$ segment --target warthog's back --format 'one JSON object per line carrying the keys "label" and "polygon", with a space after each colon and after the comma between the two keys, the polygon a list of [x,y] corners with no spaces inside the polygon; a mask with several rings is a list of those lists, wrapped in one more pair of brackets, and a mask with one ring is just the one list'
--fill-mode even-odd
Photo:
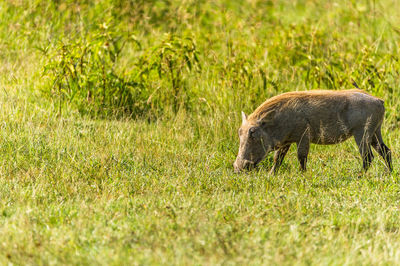
{"label": "warthog's back", "polygon": [[330,91],[319,90],[320,91],[291,92],[273,97],[265,102],[259,107],[249,116],[249,120],[273,122],[279,129],[276,134],[287,134],[288,141],[297,141],[305,134],[309,134],[311,142],[321,144],[331,144],[343,141],[353,135],[354,130],[371,125],[380,126],[384,113],[383,101],[360,90]]}

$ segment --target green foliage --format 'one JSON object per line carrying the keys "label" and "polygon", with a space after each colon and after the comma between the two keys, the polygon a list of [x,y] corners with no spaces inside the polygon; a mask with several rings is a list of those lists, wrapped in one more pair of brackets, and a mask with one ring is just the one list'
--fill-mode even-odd
{"label": "green foliage", "polygon": [[[297,12],[298,16],[286,16],[284,20],[278,19],[283,3],[270,2],[266,3],[241,1],[236,3],[197,2],[189,1],[184,3],[160,1],[118,1],[112,4],[101,0],[97,5],[84,1],[75,3],[54,3],[46,2],[34,5],[30,14],[36,14],[46,7],[46,12],[55,15],[59,22],[50,26],[40,19],[39,24],[50,29],[46,45],[40,44],[35,45],[47,51],[44,63],[48,84],[40,87],[56,103],[58,112],[66,104],[86,115],[106,117],[111,116],[149,117],[155,119],[174,116],[179,110],[206,114],[220,111],[226,114],[231,110],[250,109],[272,95],[285,91],[303,89],[333,89],[352,88],[355,83],[361,88],[381,96],[396,91],[393,81],[399,69],[397,50],[393,44],[397,38],[397,31],[383,19],[372,15],[373,24],[364,18],[366,10],[374,10],[374,6],[349,3],[340,5],[316,4],[313,10],[319,14],[325,14],[324,5],[328,5],[333,10],[327,15],[322,15],[319,20],[307,13],[303,1],[287,7],[289,12]],[[36,35],[31,37],[34,43],[41,39]],[[379,39],[375,33],[381,29]],[[358,33],[358,38],[353,38],[354,32]],[[76,34],[71,34],[71,29],[75,29]],[[99,9],[106,10],[99,15]],[[353,10],[353,16],[347,9]],[[390,41],[384,41],[387,36]],[[378,38],[374,41],[371,36]]]}
{"label": "green foliage", "polygon": [[[184,75],[201,69],[199,62],[198,55],[194,41],[188,37],[182,38],[172,35],[167,35],[162,42],[154,47],[146,55],[141,57],[136,64],[138,72],[137,75],[140,83],[147,87],[151,87],[151,83],[155,79],[165,80],[169,83],[161,87],[156,87],[147,101],[147,104],[150,104],[155,111],[164,109],[170,105],[175,114],[182,106],[185,109],[190,109],[192,93],[184,79]],[[154,72],[158,73],[156,78]]]}
{"label": "green foliage", "polygon": [[[400,262],[399,178],[397,149],[400,145],[400,67],[399,1],[221,0],[186,0],[90,0],[64,1],[42,0],[7,0],[0,2],[0,217],[0,264],[66,265],[119,264],[279,265],[342,264],[391,265]],[[270,154],[257,170],[241,174],[234,174],[232,165],[238,150],[237,128],[240,124],[240,111],[251,112],[267,98],[286,91],[318,89],[345,89],[355,87],[352,83],[385,100],[386,115],[383,127],[383,139],[393,151],[394,172],[389,174],[377,155],[367,175],[360,172],[361,163],[355,143],[350,140],[339,145],[311,147],[307,173],[298,171],[295,147],[291,148],[278,175],[268,177],[273,158]]]}
{"label": "green foliage", "polygon": [[117,35],[115,31],[110,30],[108,24],[102,24],[92,35],[84,38],[71,40],[67,43],[60,42],[56,47],[44,50],[48,63],[44,66],[44,70],[43,74],[48,76],[50,80],[49,85],[45,90],[51,98],[58,100],[60,114],[63,101],[73,104],[83,113],[88,113],[96,115],[100,115],[130,113],[134,110],[134,96],[135,88],[139,86],[127,77],[116,72],[115,68],[123,48],[128,41],[130,36]]}
{"label": "green foliage", "polygon": [[[115,30],[111,30],[108,25],[103,24],[90,36],[71,40],[67,43],[60,42],[56,47],[41,49],[46,56],[48,63],[44,66],[43,75],[49,78],[49,84],[44,90],[53,100],[58,102],[60,114],[64,102],[75,105],[81,113],[88,113],[95,116],[119,115],[123,114],[136,117],[146,114],[159,116],[170,106],[175,114],[181,108],[189,110],[191,106],[191,92],[184,78],[184,74],[201,69],[195,44],[190,37],[181,38],[168,34],[163,41],[136,58],[133,58],[133,67],[127,75],[126,70],[115,70],[123,49],[127,42],[134,42],[139,48],[141,47],[135,36],[117,34]],[[165,83],[158,83],[156,87],[152,85],[156,79],[165,80]]]}

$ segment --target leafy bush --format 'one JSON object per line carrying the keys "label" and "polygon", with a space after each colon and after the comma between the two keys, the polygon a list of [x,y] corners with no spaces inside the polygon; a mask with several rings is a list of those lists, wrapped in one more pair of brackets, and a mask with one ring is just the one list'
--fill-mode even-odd
{"label": "leafy bush", "polygon": [[199,68],[199,61],[194,41],[190,37],[181,38],[171,35],[167,35],[163,42],[140,54],[133,63],[131,71],[117,71],[117,64],[125,44],[135,42],[137,47],[141,47],[139,42],[134,37],[127,34],[119,33],[111,29],[106,24],[102,24],[96,32],[88,37],[75,39],[65,43],[61,42],[54,48],[43,49],[48,61],[44,68],[43,74],[49,78],[49,84],[43,91],[58,103],[59,114],[65,102],[76,106],[80,112],[94,116],[118,116],[122,115],[137,116],[148,115],[153,116],[165,111],[170,106],[175,114],[181,107],[190,108],[190,93],[187,85],[184,81],[183,73]]}
{"label": "leafy bush", "polygon": [[110,30],[106,24],[102,24],[94,34],[86,38],[76,39],[70,41],[66,43],[61,42],[51,51],[47,52],[48,63],[45,65],[43,74],[49,77],[51,81],[50,85],[44,89],[46,93],[59,102],[59,113],[64,102],[72,103],[83,113],[88,113],[94,115],[100,115],[119,114],[133,111],[134,103],[134,92],[137,85],[127,77],[116,72],[115,67],[124,45],[130,40],[129,36],[120,35],[115,32]]}
{"label": "leafy bush", "polygon": [[140,58],[136,64],[138,72],[137,78],[139,83],[144,85],[146,89],[151,89],[151,85],[153,81],[158,79],[162,82],[156,82],[157,87],[152,89],[151,95],[147,100],[147,102],[155,112],[162,110],[170,106],[175,114],[181,107],[185,109],[191,109],[191,104],[192,92],[185,81],[184,74],[192,71],[201,69],[195,43],[192,38],[187,37],[181,38],[168,33],[163,41],[154,47],[146,54]]}

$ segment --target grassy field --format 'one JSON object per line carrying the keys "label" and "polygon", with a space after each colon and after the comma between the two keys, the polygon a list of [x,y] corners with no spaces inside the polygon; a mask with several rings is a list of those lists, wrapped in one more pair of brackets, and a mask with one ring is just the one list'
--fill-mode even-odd
{"label": "grassy field", "polygon": [[[400,262],[400,180],[398,162],[400,107],[400,21],[398,1],[258,1],[254,0],[228,1],[123,1],[73,1],[5,0],[0,5],[0,264],[146,265],[159,264],[238,264],[307,265],[311,264],[358,265],[391,265]],[[297,90],[353,88],[354,82],[361,88],[385,100],[386,114],[382,137],[393,152],[394,172],[388,173],[381,158],[377,156],[366,175],[361,170],[361,159],[353,139],[336,146],[311,146],[307,173],[300,173],[294,146],[290,150],[277,176],[267,175],[273,163],[271,154],[256,171],[234,175],[232,164],[238,151],[237,129],[240,125],[240,110],[250,113],[267,98],[288,91]]]}

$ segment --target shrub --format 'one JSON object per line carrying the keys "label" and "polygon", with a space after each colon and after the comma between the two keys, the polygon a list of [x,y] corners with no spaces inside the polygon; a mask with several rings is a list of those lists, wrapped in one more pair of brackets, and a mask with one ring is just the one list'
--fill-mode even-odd
{"label": "shrub", "polygon": [[[146,88],[151,90],[151,94],[147,100],[154,112],[164,111],[170,106],[175,114],[180,108],[191,109],[191,98],[193,98],[192,92],[187,83],[187,74],[194,70],[199,70],[201,69],[195,43],[193,39],[189,37],[178,37],[167,33],[165,39],[159,44],[149,50],[144,56],[140,57],[136,65],[138,72],[137,79],[139,84],[143,84]],[[155,80],[157,85],[154,89],[151,85]]]}
{"label": "shrub", "polygon": [[121,36],[112,31],[108,30],[108,26],[103,23],[95,33],[87,38],[74,39],[66,43],[61,41],[52,51],[46,53],[48,61],[44,68],[44,75],[49,76],[51,81],[50,86],[45,88],[45,92],[51,97],[59,102],[59,112],[61,112],[62,104],[66,101],[76,106],[80,112],[96,115],[120,114],[127,112],[132,112],[134,97],[132,93],[137,85],[126,77],[119,74],[115,71],[115,67],[123,47],[128,40],[128,36]]}
{"label": "shrub", "polygon": [[65,103],[75,106],[82,113],[100,117],[126,115],[135,117],[144,115],[156,117],[167,108],[171,108],[175,114],[181,107],[190,108],[190,92],[182,74],[195,68],[199,69],[199,61],[194,41],[190,37],[182,38],[167,34],[165,39],[159,44],[139,54],[131,65],[131,71],[117,71],[118,61],[124,46],[128,43],[135,42],[139,48],[141,44],[133,37],[110,29],[107,25],[103,23],[96,32],[88,37],[71,40],[67,42],[61,42],[52,49],[43,49],[48,61],[44,68],[43,73],[50,81],[44,92],[58,104],[58,112],[61,113],[62,107]]}

